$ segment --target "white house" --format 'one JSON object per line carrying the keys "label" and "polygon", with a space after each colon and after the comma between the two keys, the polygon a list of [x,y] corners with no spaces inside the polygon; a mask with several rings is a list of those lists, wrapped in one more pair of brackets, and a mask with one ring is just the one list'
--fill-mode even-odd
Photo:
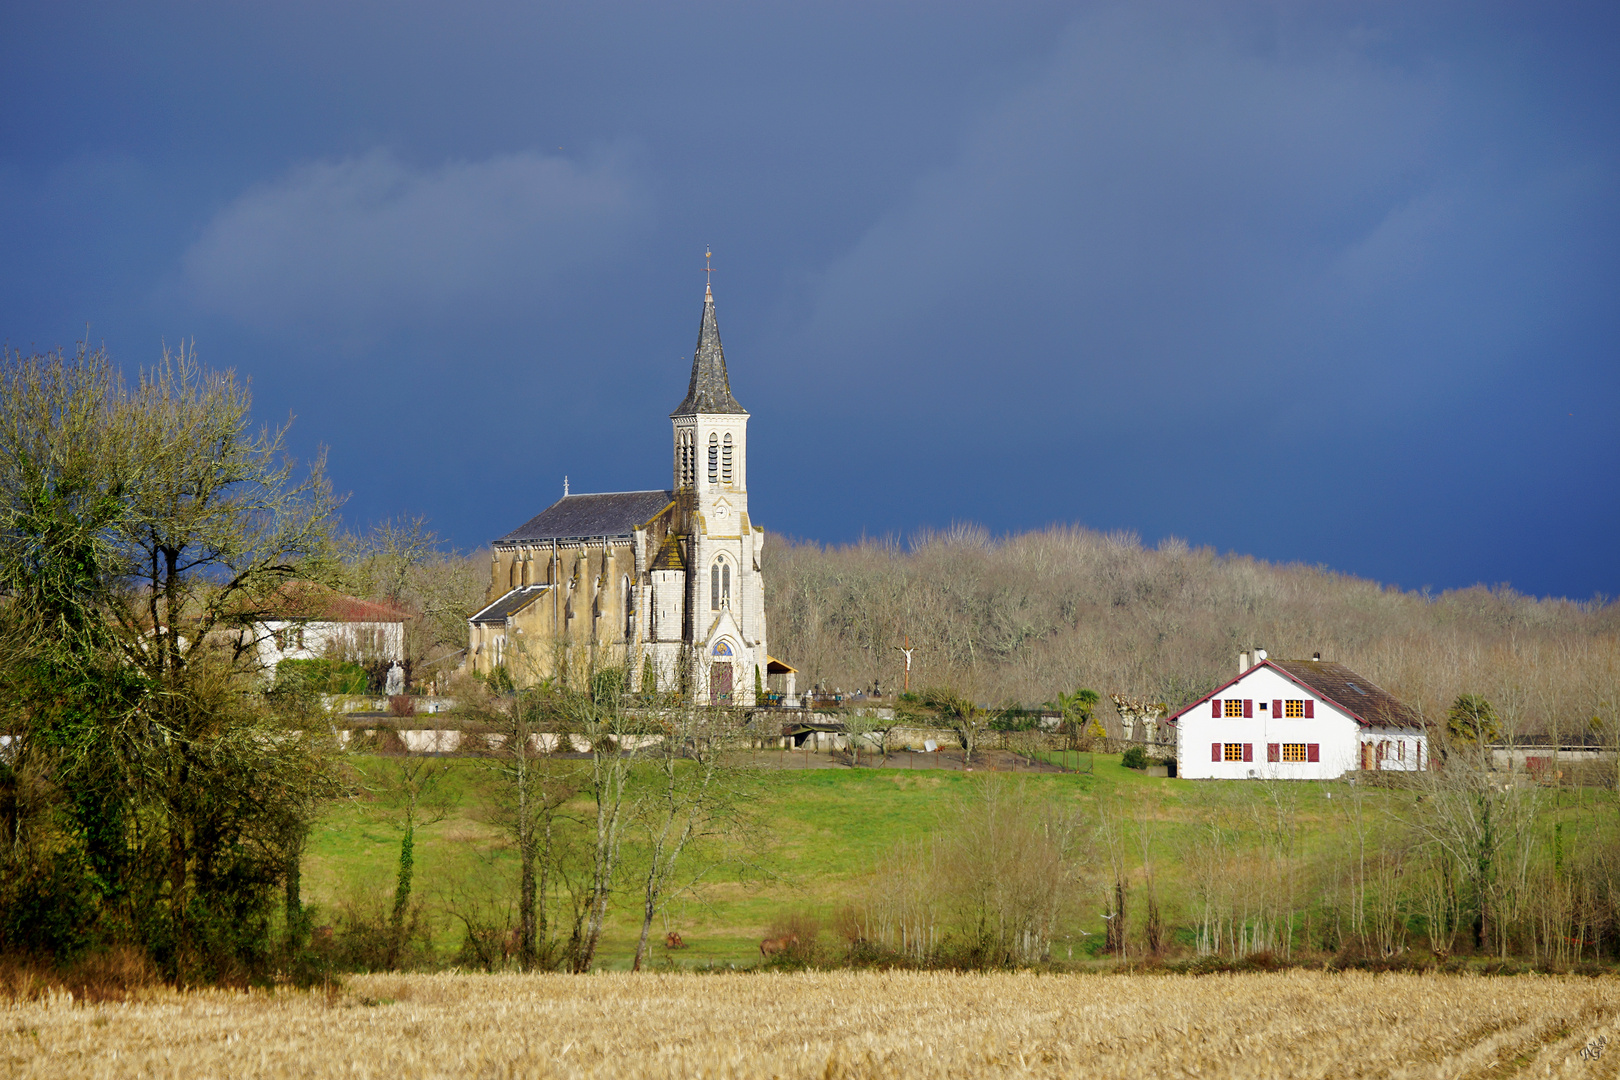
{"label": "white house", "polygon": [[1376,685],[1342,665],[1319,660],[1269,660],[1261,652],[1253,665],[1243,653],[1239,676],[1175,714],[1169,721],[1176,733],[1177,775],[1184,778],[1235,779],[1332,779],[1357,770],[1414,771],[1427,768],[1429,751],[1425,726],[1415,712]]}
{"label": "white house", "polygon": [[325,657],[362,662],[392,662],[404,660],[406,614],[387,605],[348,596],[318,586],[301,584],[282,586],[269,609],[254,625],[254,646],[264,670],[273,673],[282,659],[309,659]]}

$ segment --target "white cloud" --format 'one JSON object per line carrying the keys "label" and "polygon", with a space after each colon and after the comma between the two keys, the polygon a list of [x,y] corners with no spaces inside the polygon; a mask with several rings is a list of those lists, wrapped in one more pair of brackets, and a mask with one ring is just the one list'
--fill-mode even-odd
{"label": "white cloud", "polygon": [[583,162],[525,151],[419,170],[380,150],[355,158],[301,165],[274,182],[248,190],[220,211],[182,258],[182,287],[199,306],[261,328],[329,330],[366,337],[424,319],[481,317],[542,301],[544,288],[613,260],[647,217],[647,199],[618,154],[608,154]]}

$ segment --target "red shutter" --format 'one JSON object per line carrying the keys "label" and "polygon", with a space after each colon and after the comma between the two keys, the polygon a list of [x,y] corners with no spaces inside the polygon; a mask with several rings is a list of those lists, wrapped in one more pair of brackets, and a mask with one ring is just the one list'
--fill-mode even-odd
{"label": "red shutter", "polygon": [[1307,758],[1308,762],[1320,762],[1320,744],[1310,742],[1307,746]]}
{"label": "red shutter", "polygon": [[1212,762],[1220,762],[1222,759],[1222,744],[1218,742],[1212,744]]}
{"label": "red shutter", "polygon": [[1243,761],[1248,762],[1253,762],[1253,744],[1246,742],[1243,746]]}
{"label": "red shutter", "polygon": [[1245,718],[1252,718],[1254,714],[1254,703],[1252,699],[1245,699],[1243,703],[1243,714]]}
{"label": "red shutter", "polygon": [[1280,719],[1284,717],[1284,703],[1281,699],[1272,701],[1272,715],[1273,719]]}
{"label": "red shutter", "polygon": [[1304,717],[1308,719],[1314,718],[1314,699],[1305,699],[1303,704],[1304,708]]}
{"label": "red shutter", "polygon": [[1219,718],[1222,716],[1221,701],[1217,699],[1212,699],[1212,718]]}
{"label": "red shutter", "polygon": [[1267,743],[1267,762],[1280,762],[1280,744],[1276,743]]}

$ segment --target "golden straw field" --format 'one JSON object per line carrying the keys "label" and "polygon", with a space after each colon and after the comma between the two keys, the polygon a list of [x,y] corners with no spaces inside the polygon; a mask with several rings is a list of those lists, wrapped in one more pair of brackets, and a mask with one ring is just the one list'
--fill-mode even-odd
{"label": "golden straw field", "polygon": [[1194,1077],[1612,1077],[1620,1060],[1620,981],[1612,979],[1294,972],[1264,974],[1096,976],[1016,974],[892,973],[507,975],[457,974],[356,977],[330,993],[161,992],[128,1004],[73,1003],[68,997],[4,1004],[0,1074],[18,1077],[346,1077],[391,1080],[415,1077]]}

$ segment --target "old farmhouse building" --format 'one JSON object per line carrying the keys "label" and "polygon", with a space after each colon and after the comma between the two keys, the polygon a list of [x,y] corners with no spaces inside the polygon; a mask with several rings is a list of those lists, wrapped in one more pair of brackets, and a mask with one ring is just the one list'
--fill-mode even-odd
{"label": "old farmhouse building", "polygon": [[751,521],[748,505],[747,412],[731,393],[711,289],[706,288],[688,392],[672,414],[672,488],[603,494],[569,494],[494,543],[486,606],[471,617],[468,666],[480,675],[503,669],[519,686],[552,676],[572,678],[603,665],[627,666],[635,685],[682,691],[711,702],[752,705],[768,674],[791,671],[768,658],[763,579],[759,567],[765,530]]}
{"label": "old farmhouse building", "polygon": [[1170,718],[1176,733],[1177,775],[1186,778],[1239,779],[1249,778],[1332,779],[1354,770],[1418,771],[1427,767],[1429,750],[1424,724],[1414,711],[1375,684],[1340,664],[1319,660],[1269,660],[1259,652],[1255,663],[1240,659],[1240,675]]}

